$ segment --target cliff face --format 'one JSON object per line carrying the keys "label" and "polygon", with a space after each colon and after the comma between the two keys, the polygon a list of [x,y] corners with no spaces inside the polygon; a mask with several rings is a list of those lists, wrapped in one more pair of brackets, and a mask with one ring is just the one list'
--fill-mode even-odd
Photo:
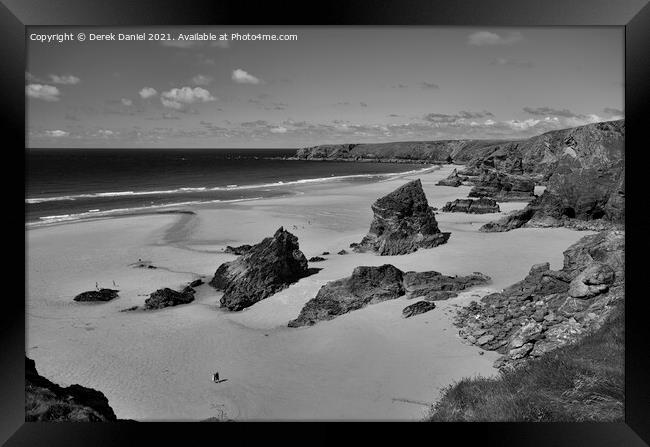
{"label": "cliff face", "polygon": [[622,159],[624,150],[625,120],[620,120],[590,124],[573,128],[552,131],[524,140],[454,140],[399,142],[371,144],[346,144],[322,145],[299,149],[296,154],[296,158],[308,160],[361,160],[365,159],[406,161],[411,160],[439,163],[456,162],[479,168],[490,168],[513,174],[539,174],[548,178],[567,157],[573,160],[574,168],[590,168],[599,169],[610,165]]}
{"label": "cliff face", "polygon": [[104,394],[98,391],[78,385],[74,385],[64,388],[39,375],[36,369],[34,361],[25,356],[25,421],[30,422],[36,421],[51,422],[109,422],[118,421]]}
{"label": "cliff face", "polygon": [[424,161],[434,163],[448,163],[454,161],[467,162],[473,157],[482,153],[495,144],[504,142],[497,140],[441,140],[435,141],[397,142],[370,144],[344,144],[322,145],[299,149],[296,154],[297,158],[307,160],[359,160],[400,161]]}
{"label": "cliff face", "polygon": [[573,128],[551,131],[523,141],[495,145],[489,148],[481,154],[476,154],[469,164],[473,167],[482,168],[492,168],[514,174],[541,174],[547,179],[560,168],[575,170],[580,169],[603,169],[615,164],[622,160],[624,156],[625,120],[614,121],[595,123]]}

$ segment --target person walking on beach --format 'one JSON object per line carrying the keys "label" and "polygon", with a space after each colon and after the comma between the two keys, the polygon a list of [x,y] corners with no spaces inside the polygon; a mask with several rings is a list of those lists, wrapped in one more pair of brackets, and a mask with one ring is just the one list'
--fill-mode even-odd
{"label": "person walking on beach", "polygon": [[219,373],[217,372],[215,372],[212,377],[213,381],[213,382],[217,383],[220,379],[219,378]]}
{"label": "person walking on beach", "polygon": [[98,282],[96,282],[96,290],[99,290]]}

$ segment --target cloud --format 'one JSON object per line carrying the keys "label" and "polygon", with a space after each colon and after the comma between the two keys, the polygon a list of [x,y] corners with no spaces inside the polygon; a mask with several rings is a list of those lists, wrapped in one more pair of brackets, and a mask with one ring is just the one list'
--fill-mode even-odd
{"label": "cloud", "polygon": [[97,131],[97,133],[98,135],[104,137],[109,137],[115,135],[115,132],[110,130],[102,129],[101,129]]}
{"label": "cloud", "polygon": [[390,86],[392,87],[390,88],[396,88],[401,89],[408,88],[408,85],[399,83],[395,85]]}
{"label": "cloud", "polygon": [[121,102],[123,105],[128,107],[133,105],[133,101],[129,99],[125,98],[121,98]]}
{"label": "cloud", "polygon": [[499,66],[506,66],[522,68],[531,68],[535,65],[529,61],[522,61],[514,59],[499,57],[500,58],[493,59],[490,63],[490,65]]}
{"label": "cloud", "polygon": [[437,84],[424,81],[419,84],[422,89],[437,89],[441,88]]}
{"label": "cloud", "polygon": [[209,76],[198,74],[191,79],[191,83],[192,83],[196,85],[201,85],[205,86],[210,84],[213,80],[213,78]]}
{"label": "cloud", "polygon": [[157,90],[151,87],[145,87],[139,91],[139,96],[140,94],[141,98],[146,99],[154,96],[158,94]]}
{"label": "cloud", "polygon": [[61,137],[69,136],[69,132],[61,130],[48,130],[44,132],[46,136],[58,138]]}
{"label": "cloud", "polygon": [[72,85],[77,84],[81,81],[78,77],[71,75],[62,75],[50,74],[49,77],[51,82],[57,84],[68,85]]}
{"label": "cloud", "polygon": [[258,78],[241,69],[237,69],[232,72],[232,80],[237,83],[244,84],[259,84],[263,82]]}
{"label": "cloud", "polygon": [[60,92],[57,87],[48,85],[38,84],[30,84],[26,86],[26,92],[27,96],[35,99],[39,99],[50,102],[59,101]]}
{"label": "cloud", "polygon": [[430,113],[424,116],[424,120],[434,123],[443,123],[448,124],[453,123],[464,122],[471,119],[476,119],[488,117],[495,117],[491,112],[487,111],[477,112],[461,111],[457,114],[452,114]]}
{"label": "cloud", "polygon": [[611,115],[619,116],[623,116],[624,114],[625,113],[621,110],[616,108],[605,107],[603,110],[604,113]]}
{"label": "cloud", "polygon": [[523,39],[521,32],[510,32],[506,35],[500,35],[496,33],[485,31],[480,31],[470,34],[468,37],[468,44],[476,46],[511,45]]}
{"label": "cloud", "polygon": [[216,100],[216,98],[211,95],[209,91],[200,87],[191,88],[186,86],[181,88],[174,88],[161,94],[161,103],[166,107],[178,110],[184,109],[185,105],[199,102],[202,103]]}
{"label": "cloud", "polygon": [[287,128],[282,126],[277,126],[279,127],[274,127],[270,129],[270,132],[273,133],[282,134],[286,133],[288,129]]}
{"label": "cloud", "polygon": [[565,117],[570,118],[577,117],[582,118],[586,115],[577,114],[567,109],[557,109],[549,107],[538,107],[534,108],[530,107],[524,107],[523,110],[527,113],[537,116],[547,116],[552,115]]}
{"label": "cloud", "polygon": [[361,102],[359,103],[361,107],[368,107],[368,104],[364,102]]}

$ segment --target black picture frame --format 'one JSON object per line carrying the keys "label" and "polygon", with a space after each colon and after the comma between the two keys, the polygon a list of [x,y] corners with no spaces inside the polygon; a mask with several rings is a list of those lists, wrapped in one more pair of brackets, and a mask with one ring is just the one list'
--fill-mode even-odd
{"label": "black picture frame", "polygon": [[[393,1],[379,0],[333,1],[318,3],[291,1],[261,2],[222,0],[202,1],[134,0],[0,0],[0,82],[3,99],[0,111],[4,132],[5,172],[21,175],[15,164],[26,161],[17,151],[25,142],[25,77],[26,27],[33,25],[133,26],[144,25],[370,25],[519,26],[625,26],[626,189],[626,247],[626,395],[624,423],[591,423],[411,424],[408,428],[376,423],[369,427],[347,426],[389,440],[408,442],[415,435],[423,435],[425,442],[479,443],[483,445],[598,446],[642,446],[650,442],[649,335],[647,293],[644,287],[649,220],[644,214],[644,174],[649,148],[644,133],[648,126],[650,63],[650,7],[647,0],[409,0]],[[8,287],[3,300],[1,315],[0,361],[0,439],[9,446],[30,445],[129,445],[141,442],[167,444],[182,442],[226,442],[226,434],[251,435],[256,429],[262,435],[285,443],[297,438],[293,426],[258,424],[251,429],[245,424],[131,423],[94,424],[66,423],[24,423],[25,306],[14,292],[15,287]],[[319,434],[319,441],[337,441],[341,437],[338,426],[326,431],[311,424],[302,424],[310,433]],[[13,260],[7,278],[13,285],[26,269],[15,260],[24,259],[17,253],[7,259]],[[4,217],[8,227],[17,232],[24,221],[20,212],[10,212]],[[19,207],[18,179],[5,186],[11,206]],[[15,252],[26,247],[18,242]]]}

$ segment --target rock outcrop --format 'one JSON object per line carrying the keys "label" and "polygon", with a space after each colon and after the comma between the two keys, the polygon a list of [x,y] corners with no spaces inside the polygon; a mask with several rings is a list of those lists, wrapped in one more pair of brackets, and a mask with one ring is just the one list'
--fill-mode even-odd
{"label": "rock outcrop", "polygon": [[102,289],[90,291],[83,292],[79,294],[73,298],[74,301],[83,302],[102,302],[109,301],[113,299],[118,297],[118,290],[103,288]]}
{"label": "rock outcrop", "polygon": [[428,301],[443,300],[457,296],[460,291],[464,290],[477,285],[486,284],[490,281],[490,277],[481,273],[477,272],[467,276],[447,276],[435,271],[418,272],[410,271],[404,274],[404,286],[406,293],[406,298],[409,299],[421,297]]}
{"label": "rock outcrop", "polygon": [[321,262],[326,260],[327,259],[320,256],[315,256],[310,258],[309,258],[308,262]]}
{"label": "rock outcrop", "polygon": [[429,311],[435,309],[436,306],[434,302],[428,301],[420,301],[408,306],[403,309],[402,314],[404,318],[409,318],[413,316],[428,312]]}
{"label": "rock outcrop", "polygon": [[276,293],[309,274],[307,259],[300,250],[297,237],[280,227],[272,237],[266,238],[254,246],[245,254],[233,261],[222,264],[217,270],[210,284],[218,290],[223,290],[224,294],[220,300],[221,306],[232,311],[238,311],[248,307]]}
{"label": "rock outcrop", "polygon": [[558,271],[551,270],[548,263],[534,265],[525,279],[498,293],[491,294],[483,298],[480,303],[474,302],[459,311],[456,322],[462,337],[486,350],[494,350],[504,355],[498,362],[499,366],[514,365],[523,359],[535,357],[571,342],[600,327],[615,305],[624,299],[624,232],[611,230],[584,237],[564,252],[564,267]]}
{"label": "rock outcrop", "polygon": [[369,232],[360,243],[354,246],[354,250],[359,252],[368,251],[373,251],[381,255],[398,255],[410,253],[422,248],[432,248],[447,242],[451,233],[439,231],[433,210],[429,206],[420,179],[409,182],[391,193],[377,200],[372,206],[374,217]]}
{"label": "rock outcrop", "polygon": [[183,304],[187,304],[193,301],[195,292],[189,285],[180,292],[167,288],[160,289],[150,294],[150,297],[145,300],[144,309],[149,310],[160,309]]}
{"label": "rock outcrop", "polygon": [[463,179],[459,176],[458,172],[455,168],[450,175],[448,177],[437,182],[436,185],[443,186],[457,187],[463,184]]}
{"label": "rock outcrop", "polygon": [[118,420],[105,395],[98,391],[75,384],[64,388],[39,375],[36,369],[34,361],[25,356],[25,422],[114,422]]}
{"label": "rock outcrop", "polygon": [[622,227],[624,223],[624,163],[620,161],[615,164],[603,169],[579,168],[573,171],[569,166],[561,165],[561,169],[550,177],[547,187],[543,194],[529,203],[525,209],[513,212],[497,221],[486,224],[479,230],[486,232],[506,231],[521,227],[557,227],[562,226],[580,229],[589,229],[599,231],[612,228]]}
{"label": "rock outcrop", "polygon": [[[490,278],[480,273],[476,273],[466,276],[455,277],[447,276],[435,271],[423,272],[403,272],[392,265],[386,264],[378,267],[371,267],[363,266],[355,268],[351,276],[346,278],[330,282],[322,286],[315,298],[307,302],[296,319],[289,322],[289,327],[296,327],[312,325],[319,321],[330,320],[345,313],[362,308],[368,305],[404,296],[409,299],[419,297],[423,298],[427,303],[457,296],[459,292],[470,287],[488,282]],[[412,315],[433,309],[435,306],[419,304],[405,313]]]}
{"label": "rock outcrop", "polygon": [[514,174],[540,174],[543,180],[547,180],[553,173],[557,172],[561,164],[571,160],[575,168],[588,169],[596,169],[609,166],[618,162],[622,157],[624,149],[625,131],[625,120],[601,122],[572,128],[550,131],[526,140],[493,145],[480,152],[473,152],[473,158],[468,165],[473,168],[488,168]]}
{"label": "rock outcrop", "polygon": [[526,176],[509,174],[500,171],[492,170],[485,170],[476,182],[474,186],[468,195],[470,197],[479,197],[477,198],[490,197],[500,202],[511,201],[529,201],[535,198],[534,192],[535,182]]}
{"label": "rock outcrop", "polygon": [[234,254],[239,256],[245,254],[249,251],[251,250],[252,246],[247,244],[246,244],[235,247],[231,246],[227,246],[224,250],[225,253]]}
{"label": "rock outcrop", "polygon": [[363,307],[367,305],[397,298],[406,294],[402,281],[404,272],[389,264],[377,267],[360,266],[355,268],[351,276],[346,278],[330,282],[322,286],[315,298],[307,302],[296,319],[289,322],[288,327],[296,327],[314,324],[319,321],[330,320],[338,316]]}
{"label": "rock outcrop", "polygon": [[452,202],[447,202],[442,209],[443,212],[457,212],[479,214],[496,213],[500,212],[500,208],[495,199],[482,197],[482,198],[474,200],[475,199],[457,199]]}

